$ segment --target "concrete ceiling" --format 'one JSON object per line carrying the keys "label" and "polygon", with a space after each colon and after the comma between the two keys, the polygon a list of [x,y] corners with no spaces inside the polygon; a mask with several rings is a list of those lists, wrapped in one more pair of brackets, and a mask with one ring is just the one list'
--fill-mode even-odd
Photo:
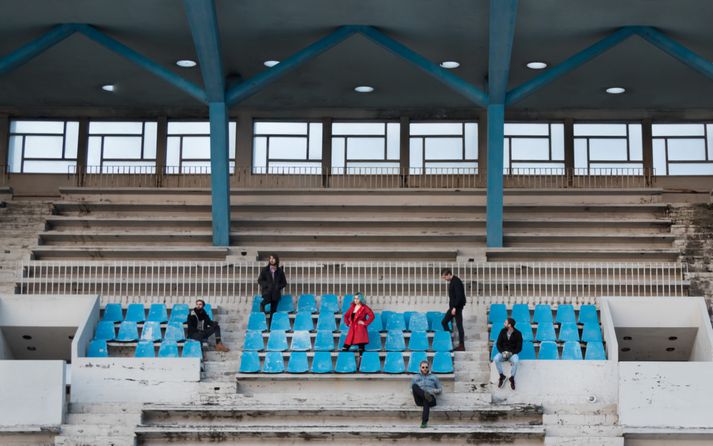
{"label": "concrete ceiling", "polygon": [[[485,88],[488,59],[488,0],[340,0],[216,0],[226,77],[246,79],[266,69],[263,60],[284,58],[344,24],[370,24],[433,61],[457,60],[463,65],[453,72],[481,88]],[[80,35],[74,35],[23,66],[0,77],[0,110],[28,113],[51,108],[78,107],[152,112],[160,109],[176,115],[206,113],[200,102]],[[269,110],[322,108],[456,110],[474,108],[466,99],[362,37],[356,35],[245,101],[238,107]],[[524,67],[528,61],[543,60],[554,65],[624,25],[652,25],[706,58],[713,61],[713,2],[698,0],[599,0],[521,0],[513,49],[510,89],[539,74]],[[621,45],[516,104],[513,109],[539,111],[578,109],[619,110],[633,109],[682,110],[713,108],[713,82],[635,36]],[[197,59],[182,2],[175,0],[34,0],[30,2],[0,0],[0,58],[60,23],[88,23],[189,80],[202,85],[199,68],[181,69],[173,64],[179,58]],[[605,95],[602,89],[614,85],[627,87],[630,93],[618,96]],[[358,84],[374,85],[376,92],[361,96],[351,90]],[[117,84],[116,93],[104,93],[99,87],[107,82]]]}
{"label": "concrete ceiling", "polygon": [[71,363],[71,342],[78,327],[14,327],[0,327],[0,328],[13,357],[7,359],[24,360],[64,360]]}

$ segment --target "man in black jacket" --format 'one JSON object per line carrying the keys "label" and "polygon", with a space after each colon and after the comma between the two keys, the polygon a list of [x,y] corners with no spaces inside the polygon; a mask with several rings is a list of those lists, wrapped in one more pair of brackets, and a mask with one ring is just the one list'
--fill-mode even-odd
{"label": "man in black jacket", "polygon": [[268,263],[261,271],[258,278],[258,282],[261,288],[262,302],[260,306],[262,312],[265,312],[265,305],[270,304],[270,323],[280,301],[282,289],[287,286],[286,277],[283,268],[279,266],[279,257],[276,255],[271,255],[268,260]]}
{"label": "man in black jacket", "polygon": [[504,327],[500,332],[496,344],[499,353],[493,359],[500,376],[498,386],[502,388],[506,378],[503,372],[502,362],[507,361],[511,361],[511,375],[510,380],[511,388],[515,391],[515,378],[519,362],[518,354],[521,352],[523,340],[521,332],[515,328],[516,323],[514,319],[509,318],[504,321]]}
{"label": "man in black jacket", "polygon": [[449,308],[442,321],[442,326],[445,331],[450,331],[448,325],[451,320],[455,319],[459,337],[459,344],[453,351],[465,351],[464,342],[464,332],[462,318],[462,312],[466,302],[465,292],[463,283],[458,277],[453,275],[452,271],[448,268],[441,269],[441,278],[449,283],[448,289],[449,303]]}
{"label": "man in black jacket", "polygon": [[198,299],[194,309],[190,312],[187,320],[188,338],[203,342],[207,340],[211,335],[215,335],[216,341],[215,350],[221,352],[228,352],[229,350],[222,342],[220,328],[219,324],[211,319],[205,310],[205,303],[202,299]]}

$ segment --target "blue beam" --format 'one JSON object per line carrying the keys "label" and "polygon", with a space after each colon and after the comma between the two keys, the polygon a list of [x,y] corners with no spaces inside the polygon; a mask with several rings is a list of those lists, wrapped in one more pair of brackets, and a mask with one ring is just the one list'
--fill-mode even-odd
{"label": "blue beam", "polygon": [[232,106],[251,96],[304,63],[311,60],[340,43],[355,33],[357,29],[352,26],[342,26],[333,32],[292,55],[288,58],[277,65],[256,75],[249,79],[234,86],[227,92],[226,97],[228,104]]}
{"label": "blue beam", "polygon": [[213,236],[213,246],[230,246],[230,189],[229,158],[227,149],[229,144],[228,127],[229,118],[227,105],[222,102],[209,103],[211,163],[212,222]]}
{"label": "blue beam", "polygon": [[399,57],[413,64],[426,73],[476,104],[482,107],[486,107],[489,101],[487,94],[481,90],[449,71],[441,67],[437,64],[427,59],[414,51],[371,26],[358,26],[359,32],[374,42],[390,51]]}
{"label": "blue beam", "polygon": [[506,95],[509,76],[510,63],[517,12],[518,0],[490,0],[489,40],[489,64],[488,79],[490,103],[499,104],[504,104]]}
{"label": "blue beam", "polygon": [[76,31],[75,26],[70,24],[64,24],[53,27],[50,31],[10,53],[0,59],[0,75],[5,74],[20,66],[66,38]]}
{"label": "blue beam", "polygon": [[158,77],[168,82],[174,86],[202,102],[206,103],[206,97],[205,93],[201,87],[187,80],[139,53],[118,41],[106,35],[90,25],[84,24],[75,25],[77,31],[90,39],[134,63]]}
{"label": "blue beam", "polygon": [[200,66],[208,102],[225,102],[225,80],[215,4],[213,0],[183,0],[196,51],[200,62]]}
{"label": "blue beam", "polygon": [[556,66],[550,68],[543,73],[513,89],[507,93],[506,104],[511,105],[520,101],[546,85],[563,76],[600,55],[615,46],[622,42],[634,34],[634,28],[630,27],[625,27],[620,29],[585,49],[575,54]]}
{"label": "blue beam", "polygon": [[505,106],[501,104],[492,104],[487,107],[487,139],[488,143],[487,160],[487,191],[486,214],[486,241],[487,247],[503,247],[503,182],[504,160],[504,114]]}
{"label": "blue beam", "polygon": [[634,27],[637,34],[647,41],[676,59],[711,79],[713,79],[713,63],[707,60],[674,40],[668,36],[651,27]]}

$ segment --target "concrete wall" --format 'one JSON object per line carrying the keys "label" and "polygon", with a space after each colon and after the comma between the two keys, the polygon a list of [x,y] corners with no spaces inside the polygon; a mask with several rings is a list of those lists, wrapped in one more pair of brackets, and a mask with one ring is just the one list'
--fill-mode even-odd
{"label": "concrete wall", "polygon": [[6,341],[6,340],[1,328],[0,331],[0,360],[7,359],[12,359],[12,354]]}
{"label": "concrete wall", "polygon": [[0,326],[24,326],[57,327],[78,326],[86,320],[87,314],[93,307],[97,297],[82,295],[65,295],[61,296],[47,295],[34,295],[30,298],[23,296],[0,296]]}
{"label": "concrete wall", "polygon": [[21,426],[56,426],[62,424],[65,407],[65,369],[63,361],[0,361],[0,427]]}
{"label": "concrete wall", "polygon": [[100,318],[100,297],[96,296],[89,302],[87,302],[87,306],[82,318],[78,321],[77,326],[78,327],[72,345],[72,362],[74,363],[78,357],[86,355],[88,345],[92,338],[97,324]]}

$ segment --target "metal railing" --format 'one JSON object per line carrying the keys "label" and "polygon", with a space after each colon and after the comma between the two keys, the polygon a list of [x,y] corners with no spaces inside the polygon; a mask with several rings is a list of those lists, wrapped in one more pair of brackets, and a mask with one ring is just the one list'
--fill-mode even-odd
{"label": "metal railing", "polygon": [[[464,281],[469,300],[481,303],[500,302],[557,302],[592,303],[600,296],[684,296],[688,294],[687,270],[685,265],[678,263],[500,263],[408,262],[295,262],[284,265],[288,283],[287,292],[293,295],[335,293],[341,295],[360,291],[369,296],[380,296],[390,302],[405,298],[429,302],[447,295],[447,283],[440,278],[441,268],[449,268]],[[177,297],[227,298],[239,302],[259,293],[257,277],[264,263],[250,262],[231,263],[223,262],[111,261],[29,261],[21,264],[16,290],[18,294],[49,294],[53,295],[92,294],[115,300],[130,296],[138,296],[156,301],[168,301]]]}

